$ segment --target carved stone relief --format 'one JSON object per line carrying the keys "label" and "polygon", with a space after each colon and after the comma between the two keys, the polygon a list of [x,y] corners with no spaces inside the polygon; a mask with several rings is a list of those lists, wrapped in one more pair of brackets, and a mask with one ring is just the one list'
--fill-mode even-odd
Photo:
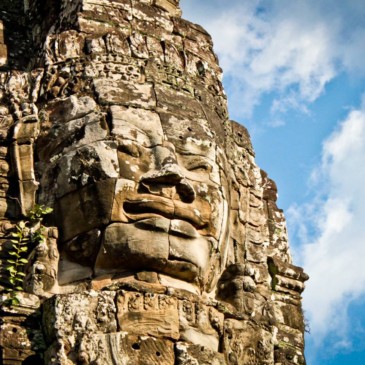
{"label": "carved stone relief", "polygon": [[[37,203],[54,209],[44,233],[45,241],[29,252],[21,304],[18,309],[5,310],[0,343],[4,364],[14,364],[34,360],[48,364],[304,364],[303,318],[300,295],[308,276],[291,262],[284,215],[276,206],[277,186],[257,165],[247,129],[229,119],[226,100],[221,81],[222,75],[210,36],[199,26],[182,19],[178,0],[81,0],[73,1],[29,0],[21,21],[26,24],[29,53],[25,59],[14,53],[6,60],[6,41],[14,32],[14,14],[4,4],[0,23],[0,259],[6,265],[9,234],[13,228]],[[4,21],[8,26],[9,37],[3,37]],[[30,332],[37,336],[36,346],[29,337]],[[6,278],[1,271],[1,284],[6,288]]]}

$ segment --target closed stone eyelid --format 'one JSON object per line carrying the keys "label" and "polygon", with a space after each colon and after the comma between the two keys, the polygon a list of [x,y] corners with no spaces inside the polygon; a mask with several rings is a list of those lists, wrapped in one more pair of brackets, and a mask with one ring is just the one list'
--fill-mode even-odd
{"label": "closed stone eyelid", "polygon": [[190,162],[186,164],[186,169],[190,171],[198,170],[199,169],[203,169],[210,172],[212,171],[212,167],[206,160],[200,159],[199,160]]}

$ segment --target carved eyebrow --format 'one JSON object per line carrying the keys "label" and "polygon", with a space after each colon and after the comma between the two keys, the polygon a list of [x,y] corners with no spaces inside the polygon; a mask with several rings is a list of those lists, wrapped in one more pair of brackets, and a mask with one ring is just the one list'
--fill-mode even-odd
{"label": "carved eyebrow", "polygon": [[175,145],[176,153],[182,156],[192,156],[196,157],[201,156],[201,158],[205,158],[212,165],[214,164],[216,157],[216,147],[209,143],[208,144],[204,143],[199,144],[197,143],[192,143],[191,141],[187,141],[187,143],[176,143]]}

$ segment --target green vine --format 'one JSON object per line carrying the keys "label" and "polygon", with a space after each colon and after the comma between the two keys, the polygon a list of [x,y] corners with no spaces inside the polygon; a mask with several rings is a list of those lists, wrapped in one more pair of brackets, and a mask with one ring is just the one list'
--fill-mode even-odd
{"label": "green vine", "polygon": [[44,216],[52,212],[53,208],[48,208],[41,205],[35,205],[33,209],[28,214],[25,220],[21,221],[15,225],[14,229],[10,234],[10,242],[11,246],[8,251],[9,259],[6,260],[6,270],[8,273],[8,287],[5,289],[9,296],[7,304],[11,305],[15,305],[19,304],[19,300],[17,296],[18,292],[23,290],[23,284],[25,276],[24,269],[26,264],[28,264],[28,255],[35,246],[45,241],[46,237],[43,235],[44,227],[42,223]]}
{"label": "green vine", "polygon": [[8,253],[11,258],[6,261],[7,265],[6,269],[9,275],[8,280],[9,286],[6,290],[10,295],[9,301],[11,305],[19,304],[19,301],[16,296],[17,292],[22,290],[22,286],[24,279],[25,274],[23,271],[24,265],[28,263],[26,256],[28,252],[29,242],[29,236],[27,232],[28,228],[25,222],[21,220],[15,227],[15,231],[10,234],[12,238],[10,242],[12,246]]}

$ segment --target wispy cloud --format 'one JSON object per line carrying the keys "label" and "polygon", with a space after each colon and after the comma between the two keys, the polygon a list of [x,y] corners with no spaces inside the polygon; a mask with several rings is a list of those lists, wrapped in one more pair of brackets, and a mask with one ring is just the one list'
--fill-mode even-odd
{"label": "wispy cloud", "polygon": [[365,159],[365,101],[361,108],[351,111],[338,127],[323,144],[322,159],[316,171],[313,188],[317,190],[317,198],[310,203],[299,207],[294,207],[288,212],[292,227],[296,226],[299,231],[298,235],[305,243],[302,258],[302,264],[312,278],[307,287],[305,295],[305,306],[310,318],[313,339],[320,344],[329,333],[339,348],[351,345],[348,318],[348,307],[355,300],[365,294],[365,272],[364,268],[365,246],[365,232],[364,228],[365,206],[365,191],[364,187],[365,173],[363,166]]}
{"label": "wispy cloud", "polygon": [[[212,35],[225,75],[225,84],[229,89],[230,110],[242,119],[251,116],[256,105],[265,100],[265,108],[269,98],[270,122],[265,124],[273,127],[282,126],[292,111],[310,113],[312,103],[325,94],[326,85],[344,72],[355,78],[365,77],[365,49],[363,45],[365,37],[365,9],[363,1],[357,0],[338,1],[328,0],[308,0],[304,1],[282,0],[211,0],[205,1],[181,0],[186,10],[186,17],[204,25]],[[363,167],[365,159],[365,101],[362,106],[350,111],[323,144],[320,161],[311,178],[311,193],[304,204],[293,206],[286,212],[290,230],[297,243],[296,258],[311,277],[304,295],[304,303],[311,325],[311,337],[325,351],[324,341],[331,342],[328,348],[332,351],[351,348],[352,340],[348,310],[352,303],[365,295],[365,272],[364,268],[365,246],[365,171]]]}
{"label": "wispy cloud", "polygon": [[[225,74],[226,82],[231,92],[230,102],[236,112],[243,117],[250,117],[254,108],[265,94],[275,92],[276,94],[271,110],[274,115],[287,112],[293,109],[306,112],[308,104],[316,100],[324,91],[326,84],[341,72],[345,70],[365,73],[363,40],[365,35],[365,23],[361,20],[365,13],[364,7],[359,6],[360,1],[354,0],[346,1],[346,9],[340,2],[311,0],[305,1],[279,0],[232,1],[214,0],[199,3],[191,0],[182,0],[189,18],[198,21],[200,17],[204,18],[205,25],[213,37],[216,50]],[[202,11],[204,4],[206,8]]]}

